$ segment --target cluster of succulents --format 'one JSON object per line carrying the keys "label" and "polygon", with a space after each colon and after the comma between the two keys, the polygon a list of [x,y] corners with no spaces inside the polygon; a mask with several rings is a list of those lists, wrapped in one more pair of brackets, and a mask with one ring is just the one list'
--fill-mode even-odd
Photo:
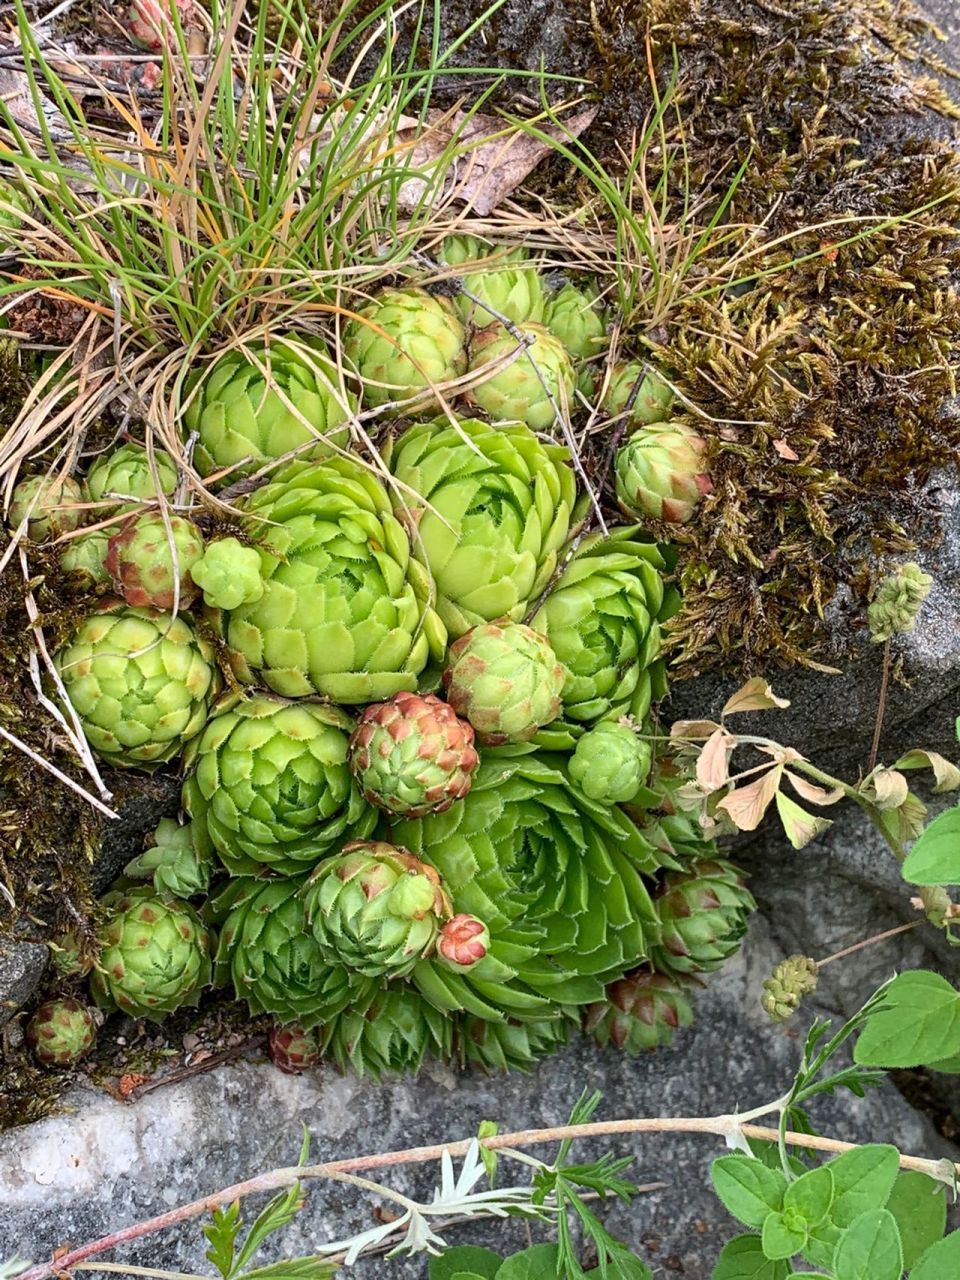
{"label": "cluster of succulents", "polygon": [[[469,236],[446,241],[439,262],[463,284],[456,296],[402,281],[370,297],[343,323],[340,359],[314,334],[239,343],[185,377],[181,418],[194,473],[214,488],[237,480],[231,536],[210,536],[179,493],[175,460],[131,441],[95,461],[84,478],[39,476],[20,483],[8,516],[21,537],[61,540],[64,568],[102,593],[54,657],[58,676],[92,748],[110,766],[148,770],[181,760],[183,823],[165,819],[104,903],[90,990],[101,1009],[157,1020],[218,985],[274,1022],[269,1051],[281,1070],[298,1071],[325,1057],[362,1072],[415,1071],[427,1054],[493,1069],[530,1066],[582,1024],[603,1045],[649,1050],[690,1021],[689,988],[738,948],[753,902],[738,873],[677,809],[649,717],[666,688],[661,629],[678,605],[664,523],[688,521],[707,488],[703,442],[682,420],[668,421],[674,394],[665,375],[639,361],[603,368],[608,323],[596,290],[569,282],[552,290],[521,249],[498,253]],[[609,488],[630,522],[590,533],[588,502],[558,422],[579,395],[602,396],[611,436],[622,439]],[[88,1048],[84,1019],[71,1008],[30,1032],[51,1063],[73,1060]],[[383,421],[376,458],[354,442],[358,410]],[[61,939],[59,972],[77,982],[76,948]]]}

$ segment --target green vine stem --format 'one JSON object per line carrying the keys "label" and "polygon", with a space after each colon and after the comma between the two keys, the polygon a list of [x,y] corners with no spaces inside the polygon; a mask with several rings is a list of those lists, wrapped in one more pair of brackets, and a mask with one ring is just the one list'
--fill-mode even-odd
{"label": "green vine stem", "polygon": [[[22,1273],[17,1280],[45,1280],[110,1249],[191,1220],[249,1195],[278,1190],[307,1179],[342,1179],[340,1175],[439,1160],[445,1153],[451,1157],[464,1157],[475,1138],[315,1165],[280,1168],[236,1184],[63,1253]],[[732,1142],[742,1137],[774,1142],[781,1139],[791,1145],[837,1154],[856,1149],[858,1144],[820,1136],[743,1123],[743,1116],[722,1115],[711,1117],[679,1117],[637,1118],[517,1131],[481,1140],[481,1146],[494,1150],[554,1143],[566,1140],[639,1134],[696,1133],[722,1137]],[[921,1172],[939,1180],[960,1178],[960,1164],[900,1154],[900,1168]],[[757,1116],[781,1109],[782,1099],[748,1114]],[[382,1195],[385,1189],[370,1183]],[[122,1268],[135,1274],[135,1268]]]}

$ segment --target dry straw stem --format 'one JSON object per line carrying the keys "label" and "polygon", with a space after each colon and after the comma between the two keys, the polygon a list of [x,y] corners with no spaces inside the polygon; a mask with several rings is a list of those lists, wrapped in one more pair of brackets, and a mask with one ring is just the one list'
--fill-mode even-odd
{"label": "dry straw stem", "polygon": [[[438,1161],[445,1153],[452,1158],[465,1156],[476,1139],[468,1139],[314,1165],[286,1167],[234,1184],[213,1194],[60,1254],[56,1260],[34,1266],[20,1275],[17,1280],[46,1280],[106,1251],[201,1216],[249,1195],[275,1191],[309,1179],[333,1179],[363,1171]],[[481,1146],[494,1151],[550,1144],[568,1140],[644,1134],[697,1133],[726,1138],[732,1146],[744,1138],[773,1142],[781,1139],[789,1145],[836,1154],[856,1149],[858,1144],[792,1131],[781,1135],[777,1129],[746,1123],[735,1114],[710,1117],[638,1118],[518,1131],[480,1140]],[[960,1177],[960,1164],[900,1154],[900,1168],[920,1172],[941,1181]],[[777,1109],[777,1103],[748,1114],[755,1116]]]}

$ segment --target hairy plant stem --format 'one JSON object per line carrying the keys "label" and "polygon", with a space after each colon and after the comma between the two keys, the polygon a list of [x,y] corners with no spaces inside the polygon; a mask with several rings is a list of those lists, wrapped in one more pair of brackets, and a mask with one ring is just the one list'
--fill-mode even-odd
{"label": "hairy plant stem", "polygon": [[[46,1280],[106,1251],[198,1217],[248,1195],[275,1191],[307,1179],[342,1179],[343,1174],[439,1160],[444,1153],[452,1157],[465,1156],[475,1139],[470,1139],[360,1157],[317,1165],[281,1168],[238,1183],[150,1219],[129,1226],[78,1247],[22,1273],[18,1280]],[[742,1137],[774,1142],[781,1139],[789,1145],[837,1154],[856,1149],[858,1144],[824,1137],[744,1123],[741,1115],[722,1115],[711,1117],[654,1117],[596,1122],[514,1132],[483,1139],[480,1145],[489,1149],[530,1146],[569,1140],[633,1134],[697,1133],[722,1137],[734,1143]],[[900,1154],[900,1168],[919,1171],[944,1182],[960,1176],[960,1164]],[[782,1098],[747,1114],[755,1118],[782,1109]],[[375,1183],[377,1195],[387,1190]]]}

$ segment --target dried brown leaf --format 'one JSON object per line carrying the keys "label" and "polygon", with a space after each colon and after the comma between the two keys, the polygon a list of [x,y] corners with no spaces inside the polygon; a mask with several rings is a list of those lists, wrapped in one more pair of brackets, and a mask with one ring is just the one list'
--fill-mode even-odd
{"label": "dried brown leaf", "polygon": [[[424,124],[399,131],[397,138],[398,146],[411,145],[410,160],[411,167],[425,173],[438,164],[454,139],[459,159],[448,167],[442,188],[436,194],[436,202],[456,201],[466,204],[480,216],[488,215],[513,193],[533,170],[552,150],[551,144],[534,137],[520,128],[509,128],[498,116],[438,111],[427,112]],[[548,125],[541,127],[541,132],[559,141],[578,136],[595,120],[598,108],[592,107],[568,118],[562,128]],[[429,187],[430,177],[415,177],[403,182],[398,193],[398,205],[408,211],[418,207]]]}
{"label": "dried brown leaf", "polygon": [[701,788],[707,792],[713,792],[726,785],[729,779],[729,761],[731,753],[736,746],[736,739],[722,728],[717,728],[707,741],[698,757],[696,767],[696,778]]}
{"label": "dried brown leaf", "polygon": [[795,849],[802,849],[832,824],[830,820],[808,813],[782,792],[776,794],[776,804],[783,828],[788,840]]}
{"label": "dried brown leaf", "polygon": [[722,727],[715,722],[707,720],[684,720],[675,722],[671,728],[670,733],[671,738],[690,740],[708,739],[716,731]]}
{"label": "dried brown leaf", "polygon": [[905,802],[909,794],[909,789],[907,781],[903,774],[893,769],[881,766],[874,770],[862,783],[860,789],[863,794],[871,799],[877,808],[884,811],[899,809]]}
{"label": "dried brown leaf", "polygon": [[740,831],[751,831],[757,828],[778,791],[784,767],[778,765],[773,767],[750,784],[736,789],[720,801],[717,808],[725,811]]}
{"label": "dried brown leaf", "polygon": [[786,776],[800,796],[812,804],[823,806],[833,805],[843,798],[845,793],[842,788],[835,788],[829,791],[816,785],[808,780],[791,772],[787,771]]}
{"label": "dried brown leaf", "polygon": [[776,696],[768,682],[762,677],[754,677],[746,682],[725,704],[722,711],[723,716],[753,711],[789,707],[789,701]]}
{"label": "dried brown leaf", "polygon": [[894,769],[913,769],[930,768],[933,772],[935,780],[934,792],[939,793],[955,790],[960,786],[960,768],[938,753],[919,749],[906,752],[894,765]]}

